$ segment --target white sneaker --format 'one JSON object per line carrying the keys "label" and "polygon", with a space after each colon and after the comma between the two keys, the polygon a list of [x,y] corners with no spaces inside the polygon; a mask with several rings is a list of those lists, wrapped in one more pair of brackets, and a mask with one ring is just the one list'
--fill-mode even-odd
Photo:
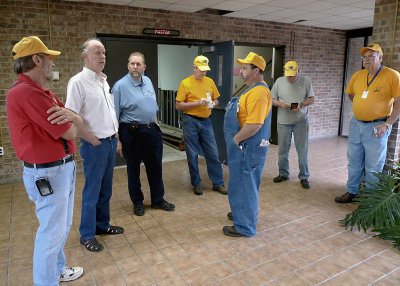
{"label": "white sneaker", "polygon": [[58,281],[61,282],[66,282],[75,280],[82,276],[83,272],[84,272],[82,267],[67,267],[64,273],[58,276]]}

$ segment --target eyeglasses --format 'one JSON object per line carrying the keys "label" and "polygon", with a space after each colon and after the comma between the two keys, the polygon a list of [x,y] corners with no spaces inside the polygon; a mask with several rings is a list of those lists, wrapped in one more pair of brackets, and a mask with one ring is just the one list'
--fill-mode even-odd
{"label": "eyeglasses", "polygon": [[361,56],[361,58],[362,60],[367,59],[371,60],[372,59],[376,57],[376,55],[369,55],[367,56]]}

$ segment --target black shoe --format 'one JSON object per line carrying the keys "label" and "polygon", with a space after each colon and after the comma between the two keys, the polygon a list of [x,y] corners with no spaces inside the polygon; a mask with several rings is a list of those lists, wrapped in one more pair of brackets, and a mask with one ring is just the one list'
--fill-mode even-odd
{"label": "black shoe", "polygon": [[152,204],[151,207],[155,209],[161,209],[167,211],[171,211],[175,210],[175,205],[171,204],[164,200],[163,201],[161,204]]}
{"label": "black shoe", "polygon": [[203,191],[202,190],[201,185],[197,185],[199,186],[194,186],[193,189],[195,195],[203,195]]}
{"label": "black shoe", "polygon": [[212,190],[215,191],[219,192],[221,194],[226,195],[228,194],[227,190],[226,190],[224,185],[223,185],[216,187],[212,187]]}
{"label": "black shoe", "polygon": [[105,248],[95,239],[97,238],[93,238],[91,239],[85,240],[81,238],[80,239],[80,243],[85,246],[86,249],[93,252],[98,252],[103,250]]}
{"label": "black shoe", "polygon": [[308,180],[306,179],[302,179],[300,182],[303,188],[308,189],[310,188],[310,184]]}
{"label": "black shoe", "polygon": [[274,184],[275,183],[278,183],[289,180],[289,177],[286,177],[284,176],[279,175],[273,179]]}
{"label": "black shoe", "polygon": [[223,229],[224,234],[229,236],[236,237],[244,236],[244,235],[236,231],[235,227],[233,226],[224,226]]}
{"label": "black shoe", "polygon": [[143,216],[145,214],[145,210],[143,206],[144,205],[134,205],[134,214],[137,216]]}
{"label": "black shoe", "polygon": [[233,221],[233,216],[232,212],[228,212],[227,215],[228,219],[232,221]]}
{"label": "black shoe", "polygon": [[356,195],[352,194],[347,192],[343,195],[339,197],[337,197],[335,198],[335,202],[344,204],[349,203],[351,203]]}
{"label": "black shoe", "polygon": [[109,228],[104,230],[100,229],[96,229],[96,235],[107,234],[113,235],[116,234],[120,234],[124,233],[124,228],[119,226],[111,226],[111,224]]}

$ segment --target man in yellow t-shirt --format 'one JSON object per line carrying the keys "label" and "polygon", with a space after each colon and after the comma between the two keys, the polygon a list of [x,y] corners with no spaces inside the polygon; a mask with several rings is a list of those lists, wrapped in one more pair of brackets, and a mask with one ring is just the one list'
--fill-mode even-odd
{"label": "man in yellow t-shirt", "polygon": [[366,188],[370,187],[369,182],[376,182],[377,178],[372,173],[381,173],[386,159],[387,143],[391,131],[392,125],[398,120],[400,113],[400,75],[397,71],[383,66],[382,61],[383,53],[381,47],[377,44],[373,43],[359,50],[362,56],[364,69],[357,72],[353,75],[348,84],[346,91],[353,103],[353,110],[354,116],[351,120],[350,125],[348,143],[348,173],[347,192],[343,195],[334,199],[338,203],[350,203],[355,196],[359,194],[359,189],[363,179],[365,171]]}
{"label": "man in yellow t-shirt", "polygon": [[198,157],[201,146],[206,161],[208,174],[213,184],[212,190],[217,191],[222,194],[227,195],[224,185],[222,165],[218,157],[218,151],[212,126],[209,117],[213,108],[219,104],[217,99],[220,95],[215,84],[211,78],[205,76],[207,71],[211,69],[208,67],[209,59],[201,55],[195,58],[193,65],[193,74],[182,81],[179,87],[176,99],[176,109],[184,111],[183,124],[183,130],[185,146],[192,187],[195,195],[202,195],[201,180],[199,173],[198,162]]}
{"label": "man in yellow t-shirt", "polygon": [[266,65],[265,60],[260,56],[252,52],[244,59],[238,59],[237,62],[241,65],[240,74],[244,81],[249,87],[241,96],[240,99],[233,97],[227,107],[224,119],[224,133],[227,149],[229,171],[228,196],[230,205],[232,212],[228,212],[228,218],[233,221],[234,226],[224,226],[223,229],[224,234],[235,237],[242,236],[254,236],[256,233],[256,226],[258,218],[258,193],[269,144],[271,113],[271,95],[268,87],[263,78]]}

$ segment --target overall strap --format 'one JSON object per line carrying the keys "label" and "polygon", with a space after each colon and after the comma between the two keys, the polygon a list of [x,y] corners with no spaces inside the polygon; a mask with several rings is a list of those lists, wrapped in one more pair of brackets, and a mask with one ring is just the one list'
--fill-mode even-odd
{"label": "overall strap", "polygon": [[250,87],[243,92],[242,95],[246,93],[252,89],[257,86],[264,86],[268,89],[269,89],[268,85],[263,82],[258,82],[258,83]]}

